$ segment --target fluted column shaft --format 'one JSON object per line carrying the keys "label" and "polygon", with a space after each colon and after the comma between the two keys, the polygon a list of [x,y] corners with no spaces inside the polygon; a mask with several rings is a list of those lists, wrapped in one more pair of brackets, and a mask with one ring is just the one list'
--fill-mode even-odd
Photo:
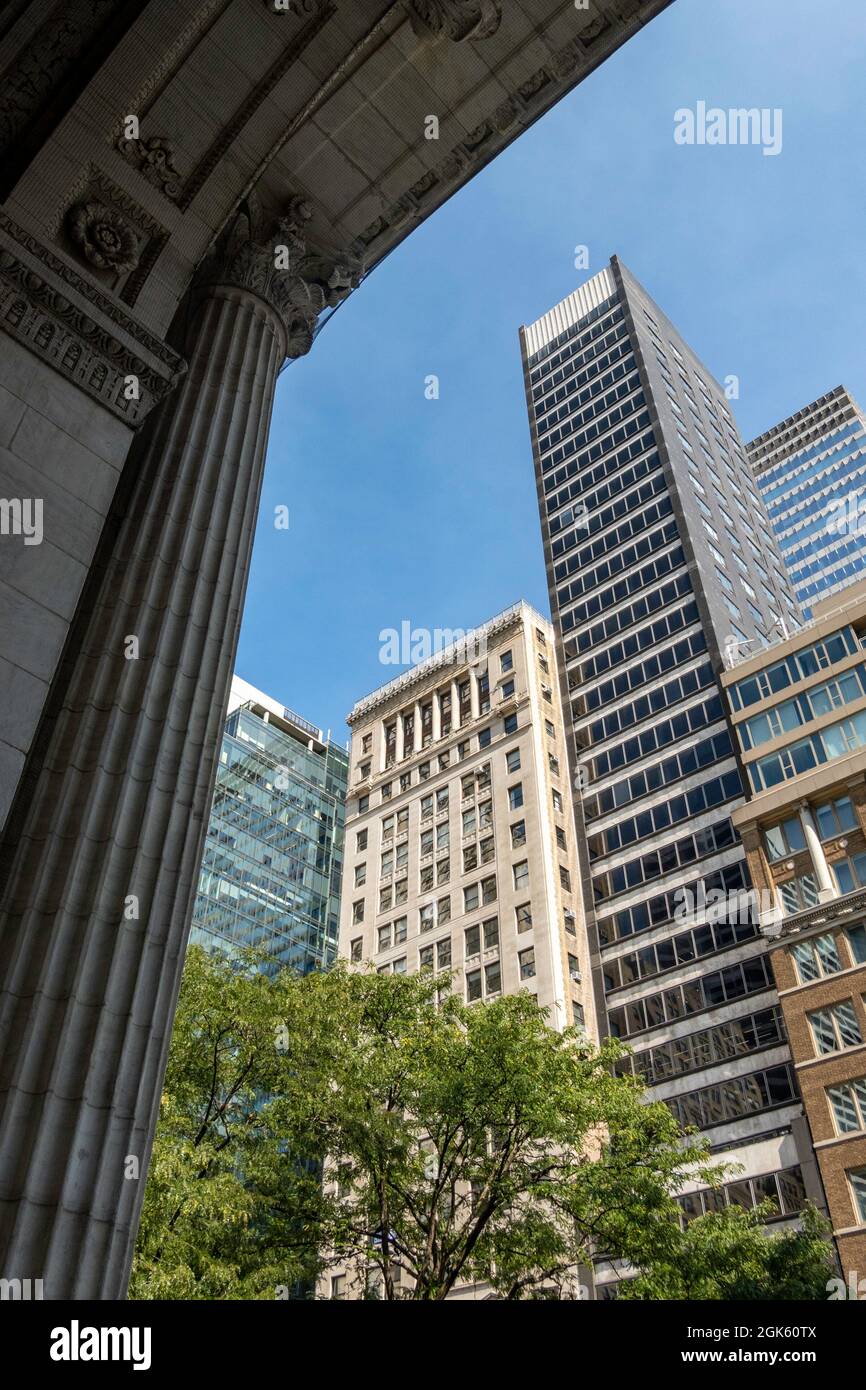
{"label": "fluted column shaft", "polygon": [[[0,1165],[0,1267],[5,1278],[42,1278],[47,1298],[116,1298],[124,1296],[175,1008],[246,584],[275,382],[287,346],[283,321],[264,300],[243,288],[213,287],[198,309],[188,375],[132,463],[134,479],[120,500],[74,626],[27,786],[15,807],[0,861]],[[127,1177],[129,1155],[139,1160],[139,1179]]]}

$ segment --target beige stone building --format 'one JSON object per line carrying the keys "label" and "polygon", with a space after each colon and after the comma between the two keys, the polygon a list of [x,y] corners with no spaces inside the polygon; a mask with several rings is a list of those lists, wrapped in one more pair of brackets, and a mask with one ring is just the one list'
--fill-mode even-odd
{"label": "beige stone building", "polygon": [[762,924],[771,944],[771,960],[791,1054],[843,1271],[856,1283],[866,1272],[866,660],[866,580],[814,605],[812,621],[794,635],[736,664],[723,677],[749,786],[750,798],[733,816],[747,853],[752,881],[761,894]]}
{"label": "beige stone building", "polygon": [[576,1023],[596,1037],[587,946],[582,924],[569,775],[550,623],[522,601],[356,703],[348,719],[352,731],[345,867],[339,952],[357,964],[372,961],[381,972],[441,971],[468,1002],[528,989],[558,1029]]}

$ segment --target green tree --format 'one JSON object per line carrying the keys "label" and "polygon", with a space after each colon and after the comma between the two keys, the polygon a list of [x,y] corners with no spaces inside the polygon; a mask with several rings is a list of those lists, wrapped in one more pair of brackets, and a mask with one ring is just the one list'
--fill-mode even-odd
{"label": "green tree", "polygon": [[253,957],[242,969],[222,957],[192,947],[185,965],[130,1286],[130,1298],[209,1299],[266,1299],[315,1274],[317,1234],[327,1209],[317,1165],[304,1157],[322,1153],[323,1133],[313,1094],[300,1094],[294,1059],[299,1028],[307,1029],[309,1045],[304,1074],[312,1082],[321,1051],[312,1033],[313,1017],[304,1007],[301,983],[287,971],[272,979],[255,968]]}
{"label": "green tree", "polygon": [[646,1102],[639,1080],[614,1074],[619,1044],[594,1048],[575,1031],[554,1032],[527,993],[469,1007],[428,975],[409,977],[336,969],[310,976],[276,975],[193,949],[185,969],[131,1284],[131,1298],[270,1298],[331,1268],[347,1266],[371,1297],[442,1300],[460,1283],[484,1280],[500,1298],[573,1297],[583,1269],[599,1250],[646,1272],[624,1290],[628,1297],[739,1297],[743,1289],[814,1288],[817,1265],[811,1226],[800,1243],[768,1238],[745,1213],[681,1227],[676,1196],[689,1180],[720,1181],[700,1141],[682,1135],[668,1107]]}
{"label": "green tree", "polygon": [[799,1229],[789,1228],[776,1234],[766,1233],[765,1222],[775,1213],[772,1204],[766,1203],[751,1212],[734,1205],[698,1218],[688,1223],[671,1245],[668,1258],[659,1258],[643,1274],[621,1286],[620,1297],[633,1300],[826,1300],[828,1281],[837,1273],[833,1248],[828,1239],[830,1227],[811,1205],[804,1211]]}

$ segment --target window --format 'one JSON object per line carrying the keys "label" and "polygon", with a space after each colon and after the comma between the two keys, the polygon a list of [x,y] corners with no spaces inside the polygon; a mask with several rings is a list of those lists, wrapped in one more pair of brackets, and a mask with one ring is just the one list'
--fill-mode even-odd
{"label": "window", "polygon": [[520,770],[521,762],[520,748],[515,748],[508,751],[506,758],[506,768],[508,775]]}
{"label": "window", "polygon": [[851,1189],[854,1208],[859,1223],[866,1224],[866,1168],[848,1171],[848,1177]]}
{"label": "window", "polygon": [[422,947],[419,951],[419,970],[424,971],[432,971],[434,967],[434,948],[432,944]]}
{"label": "window", "polygon": [[512,713],[506,717],[503,724],[504,732],[507,735],[511,734],[517,730],[518,726],[518,721],[516,713]]}
{"label": "window", "polygon": [[436,812],[437,816],[447,813],[449,805],[449,790],[447,786],[439,789],[436,794]]}
{"label": "window", "polygon": [[511,650],[502,653],[500,657],[500,672],[505,673],[511,671],[513,668],[513,655]]}
{"label": "window", "polygon": [[493,836],[488,836],[480,842],[479,848],[480,852],[480,861],[482,865],[491,862],[495,856],[495,848]]}
{"label": "window", "polygon": [[474,1002],[482,998],[482,978],[481,969],[466,973],[466,993],[468,1002]]}
{"label": "window", "polygon": [[492,731],[490,727],[488,727],[479,731],[478,740],[478,745],[479,749],[487,748],[490,744],[492,735]]}
{"label": "window", "polygon": [[478,864],[478,853],[477,846],[474,842],[465,846],[462,853],[463,863],[463,873],[469,872],[476,868]]}
{"label": "window", "polygon": [[424,820],[431,818],[433,814],[433,794],[428,794],[421,797],[420,807],[421,819]]}
{"label": "window", "polygon": [[486,964],[484,968],[485,978],[485,993],[488,996],[501,992],[501,968],[499,960]]}
{"label": "window", "polygon": [[764,831],[764,841],[768,859],[772,862],[792,855],[806,849],[806,842],[800,817],[794,817]]}
{"label": "window", "polygon": [[462,812],[462,832],[463,836],[474,834],[476,830],[477,820],[475,806]]}
{"label": "window", "polygon": [[432,829],[422,832],[420,839],[420,854],[422,858],[433,853],[434,833]]}
{"label": "window", "polygon": [[452,956],[451,937],[446,937],[436,943],[437,957],[437,969],[440,970],[451,966]]}
{"label": "window", "polygon": [[363,943],[363,938],[359,937],[351,940],[350,951],[350,958],[353,964],[362,961]]}
{"label": "window", "polygon": [[464,951],[465,959],[480,954],[481,944],[481,929],[479,925],[475,925],[466,929],[464,933]]}
{"label": "window", "polygon": [[356,851],[363,851],[367,849],[368,835],[368,829],[364,829],[356,833]]}
{"label": "window", "polygon": [[394,814],[383,817],[382,824],[382,838],[383,844],[393,838],[394,828]]}
{"label": "window", "polygon": [[380,889],[379,902],[379,912],[387,911],[391,907],[393,892],[393,888],[389,885]]}
{"label": "window", "polygon": [[405,941],[407,937],[407,917],[403,916],[395,920],[394,925],[394,944],[399,944]]}
{"label": "window", "polygon": [[447,820],[437,824],[436,831],[436,848],[437,854],[448,850],[449,846],[449,828]]}
{"label": "window", "polygon": [[517,906],[516,910],[516,924],[518,933],[532,929],[532,919],[531,906],[528,902]]}
{"label": "window", "polygon": [[509,807],[512,812],[513,811],[520,809],[524,803],[522,784],[518,783],[508,789]]}
{"label": "window", "polygon": [[499,943],[499,933],[498,918],[494,917],[486,920],[482,923],[482,935],[485,952],[497,947]]}
{"label": "window", "polygon": [[866,853],[862,853],[836,861],[831,865],[840,893],[848,893],[866,884]]}
{"label": "window", "polygon": [[345,1298],[345,1275],[333,1275],[331,1278],[331,1288],[330,1297],[334,1300],[341,1300]]}
{"label": "window", "polygon": [[568,952],[568,965],[569,975],[572,980],[578,982],[581,980],[581,975],[578,958],[574,955]]}
{"label": "window", "polygon": [[379,927],[378,932],[378,950],[383,951],[389,949],[391,942],[392,927],[390,923]]}
{"label": "window", "polygon": [[831,975],[840,971],[842,966],[834,936],[830,934],[825,934],[797,944],[791,948],[791,954],[795,962],[800,982],[807,983],[827,975]]}
{"label": "window", "polygon": [[365,903],[363,899],[353,902],[353,916],[352,918],[353,924],[361,923],[364,919],[364,913]]}
{"label": "window", "polygon": [[529,883],[529,872],[528,861],[521,861],[513,865],[513,880],[515,888],[527,887]]}
{"label": "window", "polygon": [[509,680],[504,682],[501,688],[501,697],[504,701],[514,696],[515,689],[515,684],[514,680]]}
{"label": "window", "polygon": [[561,812],[563,808],[563,803],[561,793],[555,789],[552,792],[552,802],[554,811]]}
{"label": "window", "polygon": [[366,863],[363,862],[355,866],[354,881],[356,887],[363,886],[366,882]]}
{"label": "window", "polygon": [[535,976],[536,972],[534,947],[530,947],[518,953],[519,972],[521,981]]}
{"label": "window", "polygon": [[363,781],[370,777],[371,766],[370,762],[365,762],[360,764],[358,770],[358,780]]}
{"label": "window", "polygon": [[846,935],[853,960],[855,964],[866,964],[866,927],[860,926],[846,929]]}
{"label": "window", "polygon": [[427,932],[433,928],[435,924],[435,908],[432,902],[419,907],[419,928],[421,933]]}
{"label": "window", "polygon": [[358,813],[361,814],[365,813],[369,808],[369,795],[364,795],[359,798],[358,803]]}
{"label": "window", "polygon": [[465,887],[463,891],[464,899],[464,912],[470,912],[477,908],[480,900],[479,895],[479,886],[478,883]]}
{"label": "window", "polygon": [[866,1076],[858,1079],[827,1089],[828,1099],[838,1134],[854,1132],[866,1129]]}
{"label": "window", "polygon": [[814,808],[814,814],[818,827],[820,837],[823,841],[857,828],[857,817],[851,800],[847,796]]}
{"label": "window", "polygon": [[446,895],[438,900],[437,905],[437,921],[440,926],[449,921],[451,916],[451,902],[450,895]]}
{"label": "window", "polygon": [[511,836],[511,844],[512,848],[520,847],[526,843],[526,834],[525,821],[521,820],[512,824],[510,828]]}
{"label": "window", "polygon": [[447,857],[437,861],[436,870],[436,882],[438,886],[448,883],[450,879],[450,862]]}
{"label": "window", "polygon": [[484,878],[481,883],[482,897],[482,903],[486,905],[497,900],[497,888],[495,876]]}
{"label": "window", "polygon": [[823,1055],[860,1043],[862,1040],[859,1026],[854,1013],[853,1004],[849,1001],[816,1011],[807,1015],[812,1031],[817,1053]]}

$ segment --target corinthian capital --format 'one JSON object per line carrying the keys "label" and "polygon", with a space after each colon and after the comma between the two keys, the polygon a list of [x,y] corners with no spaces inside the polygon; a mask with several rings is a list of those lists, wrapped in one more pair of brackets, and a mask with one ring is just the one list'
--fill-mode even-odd
{"label": "corinthian capital", "polygon": [[286,355],[293,359],[309,352],[318,319],[324,309],[336,306],[359,283],[363,270],[362,263],[351,254],[325,250],[311,244],[305,231],[313,211],[302,197],[294,197],[282,212],[269,219],[243,211],[202,269],[201,281],[207,285],[227,284],[242,288],[265,300],[281,319],[286,334]]}

